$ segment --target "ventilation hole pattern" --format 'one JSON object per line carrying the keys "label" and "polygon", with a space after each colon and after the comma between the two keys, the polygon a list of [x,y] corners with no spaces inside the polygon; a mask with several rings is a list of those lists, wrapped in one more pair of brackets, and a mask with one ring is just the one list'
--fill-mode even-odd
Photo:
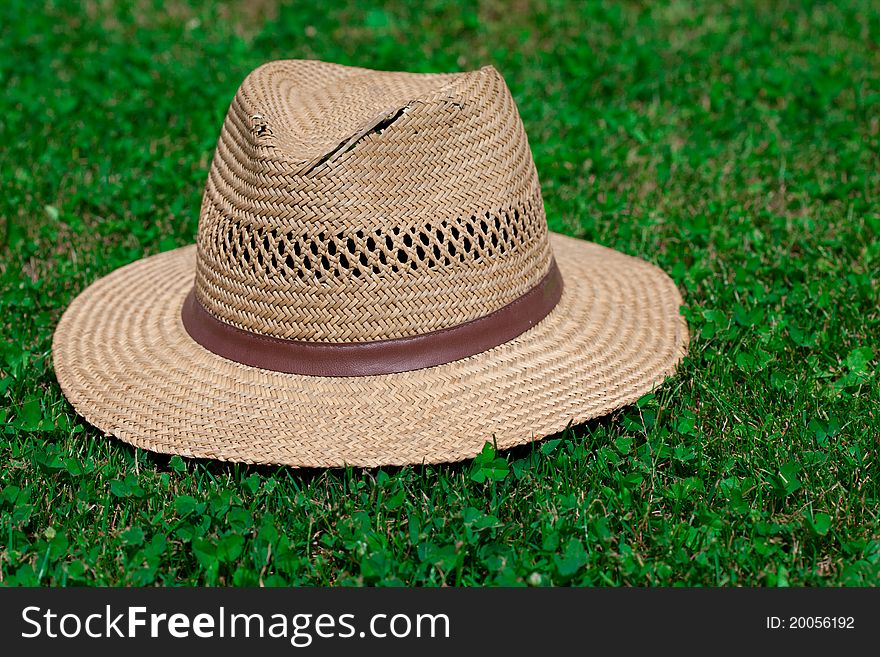
{"label": "ventilation hole pattern", "polygon": [[196,285],[197,296],[208,311],[227,322],[254,332],[282,338],[339,342],[379,340],[419,334],[454,326],[487,314],[516,299],[534,286],[548,270],[551,256],[541,198],[494,214],[470,216],[459,220],[388,229],[374,227],[335,232],[327,228],[287,230],[250,225],[220,214],[216,207],[203,211],[210,228],[199,233]]}
{"label": "ventilation hole pattern", "polygon": [[514,209],[465,218],[454,222],[443,220],[436,224],[390,229],[361,229],[335,232],[301,233],[248,225],[226,218],[217,227],[216,257],[231,262],[242,262],[254,275],[282,281],[312,279],[326,284],[332,279],[369,278],[425,269],[449,269],[464,265],[487,263],[523,247],[537,236],[537,229],[532,222],[522,222],[523,216],[532,216],[531,208],[524,210]]}

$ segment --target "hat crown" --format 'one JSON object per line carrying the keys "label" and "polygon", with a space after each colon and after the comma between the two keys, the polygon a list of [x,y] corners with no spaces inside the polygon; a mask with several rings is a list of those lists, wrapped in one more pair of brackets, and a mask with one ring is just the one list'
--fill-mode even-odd
{"label": "hat crown", "polygon": [[389,73],[308,61],[278,61],[259,67],[245,79],[233,100],[222,129],[206,185],[199,226],[195,296],[209,313],[234,326],[272,337],[321,342],[361,342],[421,335],[484,317],[513,302],[535,286],[549,271],[552,259],[539,183],[527,139],[513,100],[500,74],[490,67],[462,74]]}

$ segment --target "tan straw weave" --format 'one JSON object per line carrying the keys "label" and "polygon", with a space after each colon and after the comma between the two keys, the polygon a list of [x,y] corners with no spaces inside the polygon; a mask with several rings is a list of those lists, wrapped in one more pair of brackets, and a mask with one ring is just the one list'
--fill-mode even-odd
{"label": "tan straw weave", "polygon": [[[197,244],[135,262],[94,283],[73,302],[61,320],[52,343],[56,372],[65,395],[90,423],[134,445],[161,452],[238,461],[306,466],[376,465],[451,461],[472,457],[493,437],[501,448],[528,442],[634,401],[671,374],[687,348],[687,329],[679,313],[680,295],[667,275],[645,262],[593,244],[548,233],[539,184],[523,126],[503,79],[493,68],[451,75],[389,73],[309,61],[270,62],[249,75],[235,96],[223,126],[204,195]],[[546,318],[517,337],[484,352],[434,367],[374,376],[306,376],[250,367],[213,353],[191,338],[181,320],[181,306],[194,285],[198,302],[219,321],[257,335],[320,344],[349,344],[420,336],[490,316],[525,295],[548,274],[555,256],[564,284],[562,298]]]}
{"label": "tan straw weave", "polygon": [[196,282],[198,298],[208,310],[233,325],[276,337],[338,342],[376,340],[419,334],[456,325],[490,313],[522,295],[546,273],[550,263],[546,223],[537,176],[524,131],[508,89],[494,68],[452,76],[378,72],[308,61],[281,61],[264,65],[247,77],[234,99],[223,128],[205,191],[198,242],[200,253]]}

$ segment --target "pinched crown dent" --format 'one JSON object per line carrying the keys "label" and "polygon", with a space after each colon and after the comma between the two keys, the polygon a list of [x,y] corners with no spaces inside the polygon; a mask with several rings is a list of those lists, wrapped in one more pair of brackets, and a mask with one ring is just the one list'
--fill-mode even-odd
{"label": "pinched crown dent", "polygon": [[257,333],[291,339],[336,342],[359,342],[417,335],[457,325],[490,314],[526,293],[549,271],[551,256],[540,188],[526,136],[511,95],[498,72],[491,68],[460,74],[389,73],[307,61],[279,61],[262,66],[247,77],[232,102],[220,136],[205,191],[199,228],[196,294],[203,306],[220,320]]}

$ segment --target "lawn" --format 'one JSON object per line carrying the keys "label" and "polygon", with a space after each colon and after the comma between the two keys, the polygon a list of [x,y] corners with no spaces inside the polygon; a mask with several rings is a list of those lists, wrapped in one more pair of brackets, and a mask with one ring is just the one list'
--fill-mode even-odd
{"label": "lawn", "polygon": [[[10,0],[0,10],[0,414],[0,583],[6,585],[302,584],[309,585],[871,585],[880,582],[880,303],[880,8],[874,3],[723,3],[427,2],[277,5],[269,0],[231,5],[140,2],[37,3]],[[539,171],[551,228],[646,258],[669,271],[682,291],[693,337],[689,355],[677,376],[630,408],[535,444],[458,464],[394,469],[312,471],[168,458],[105,438],[78,418],[61,394],[51,366],[51,335],[64,308],[86,285],[125,263],[194,241],[201,193],[222,119],[237,86],[252,67],[277,58],[312,58],[389,70],[458,71],[492,63],[503,73],[519,105]]]}

